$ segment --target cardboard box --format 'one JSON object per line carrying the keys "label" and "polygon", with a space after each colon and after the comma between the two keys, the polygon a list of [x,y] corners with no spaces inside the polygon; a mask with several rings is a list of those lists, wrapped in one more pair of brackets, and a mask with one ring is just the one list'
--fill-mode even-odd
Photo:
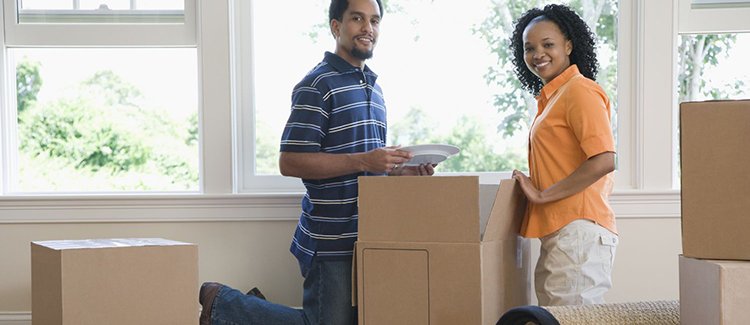
{"label": "cardboard box", "polygon": [[750,282],[750,261],[704,260],[680,256],[679,260],[680,294],[680,316],[681,324],[687,325],[750,324]]}
{"label": "cardboard box", "polygon": [[180,325],[197,323],[199,314],[198,299],[198,254],[197,245],[155,238],[113,239],[42,241],[31,242],[32,282],[32,325],[66,325],[169,324]]}
{"label": "cardboard box", "polygon": [[[503,180],[500,185],[480,188],[478,176],[434,177],[360,177],[359,182],[359,238],[356,244],[356,274],[359,321],[362,325],[430,324],[435,325],[443,324],[450,325],[494,324],[508,308],[530,303],[529,262],[529,242],[518,236],[526,202],[520,189],[513,180]],[[480,199],[490,205],[480,207]]]}
{"label": "cardboard box", "polygon": [[750,260],[750,237],[747,232],[750,227],[750,199],[746,198],[750,190],[750,179],[747,169],[750,164],[750,99],[740,101],[715,101],[682,103],[680,107],[681,141],[681,174],[682,232],[683,254],[689,257],[709,259],[727,259]]}

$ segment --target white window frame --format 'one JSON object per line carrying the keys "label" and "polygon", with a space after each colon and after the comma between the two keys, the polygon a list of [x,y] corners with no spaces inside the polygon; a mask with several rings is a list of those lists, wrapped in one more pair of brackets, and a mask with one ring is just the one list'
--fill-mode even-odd
{"label": "white window frame", "polygon": [[178,24],[161,24],[149,23],[119,24],[49,23],[19,23],[16,15],[18,11],[17,0],[3,0],[5,36],[6,45],[11,47],[16,46],[188,46],[196,44],[197,0],[185,0],[184,15],[184,23]]}
{"label": "white window frame", "polygon": [[[194,22],[174,26],[148,25],[54,25],[46,24],[34,25],[16,24],[14,15],[9,15],[8,11],[15,12],[15,0],[3,0],[0,26],[4,26],[3,46],[0,56],[3,70],[7,69],[6,49],[14,47],[180,47],[198,48],[199,102],[199,129],[200,135],[199,156],[199,192],[205,194],[222,194],[233,193],[231,168],[232,164],[232,131],[228,126],[232,124],[230,68],[229,55],[229,0],[185,0],[185,13]],[[15,119],[13,110],[2,108],[2,152],[3,158],[2,189],[9,188],[7,183],[15,154],[14,128],[8,127]],[[14,107],[15,96],[7,96],[7,85],[16,84],[11,71],[0,71],[4,73],[2,88],[4,101],[0,104],[6,107]],[[123,196],[137,196],[141,193],[128,193]],[[181,29],[177,34],[175,28]]]}
{"label": "white window frame", "polygon": [[[676,27],[674,34],[676,45],[679,35],[688,34],[740,33],[746,33],[750,32],[750,22],[747,18],[750,14],[750,1],[744,0],[674,0],[677,8]],[[679,104],[675,98],[673,110],[675,114],[673,121],[674,138],[673,139],[673,148],[674,166],[679,162],[676,161],[679,145],[679,140],[677,136],[678,122],[677,114]],[[676,170],[673,174],[674,180],[673,184],[676,188],[680,184]],[[673,64],[677,66],[676,56]],[[675,85],[677,84],[675,77]]]}
{"label": "white window frame", "polygon": [[745,32],[750,31],[750,24],[747,17],[750,15],[750,1],[737,0],[731,1],[727,0],[719,1],[702,1],[715,3],[712,5],[695,5],[696,0],[676,0],[678,3],[678,34],[722,33]]}
{"label": "white window frame", "polygon": [[254,94],[255,90],[253,77],[253,24],[251,20],[255,0],[233,1],[233,29],[234,33],[232,37],[233,87],[233,92],[235,119],[237,157],[234,171],[236,182],[235,192],[246,193],[280,193],[299,192],[303,190],[303,186],[298,178],[285,177],[276,175],[255,175],[255,133]]}

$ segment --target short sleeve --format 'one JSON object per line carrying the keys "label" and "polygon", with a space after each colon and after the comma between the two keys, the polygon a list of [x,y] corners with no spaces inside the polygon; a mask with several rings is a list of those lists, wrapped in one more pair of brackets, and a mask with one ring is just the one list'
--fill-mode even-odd
{"label": "short sleeve", "polygon": [[610,107],[608,98],[602,89],[596,85],[579,84],[571,89],[568,98],[567,122],[578,140],[580,144],[581,148],[588,158],[592,157],[605,152],[615,152],[614,140],[610,122]]}
{"label": "short sleeve", "polygon": [[292,95],[292,105],[290,114],[282,135],[280,150],[283,152],[317,152],[321,151],[323,141],[328,129],[330,110],[326,110],[325,105],[320,90],[313,87],[306,87],[302,86],[295,89]]}

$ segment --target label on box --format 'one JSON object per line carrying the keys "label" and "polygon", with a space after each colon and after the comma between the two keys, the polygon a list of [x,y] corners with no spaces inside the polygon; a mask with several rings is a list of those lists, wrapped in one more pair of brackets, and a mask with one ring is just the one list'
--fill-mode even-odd
{"label": "label on box", "polygon": [[524,238],[520,236],[517,236],[516,251],[516,267],[520,270],[523,266],[523,264]]}

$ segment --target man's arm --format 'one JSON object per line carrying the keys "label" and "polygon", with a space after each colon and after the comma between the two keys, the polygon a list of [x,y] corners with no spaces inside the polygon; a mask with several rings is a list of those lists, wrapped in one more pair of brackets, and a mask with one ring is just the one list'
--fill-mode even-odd
{"label": "man's arm", "polygon": [[281,175],[308,179],[324,179],[361,172],[382,173],[390,173],[396,166],[404,163],[411,159],[412,154],[406,151],[398,150],[397,147],[385,147],[362,153],[340,154],[334,154],[317,152],[313,153],[293,152],[281,152],[279,163]]}

